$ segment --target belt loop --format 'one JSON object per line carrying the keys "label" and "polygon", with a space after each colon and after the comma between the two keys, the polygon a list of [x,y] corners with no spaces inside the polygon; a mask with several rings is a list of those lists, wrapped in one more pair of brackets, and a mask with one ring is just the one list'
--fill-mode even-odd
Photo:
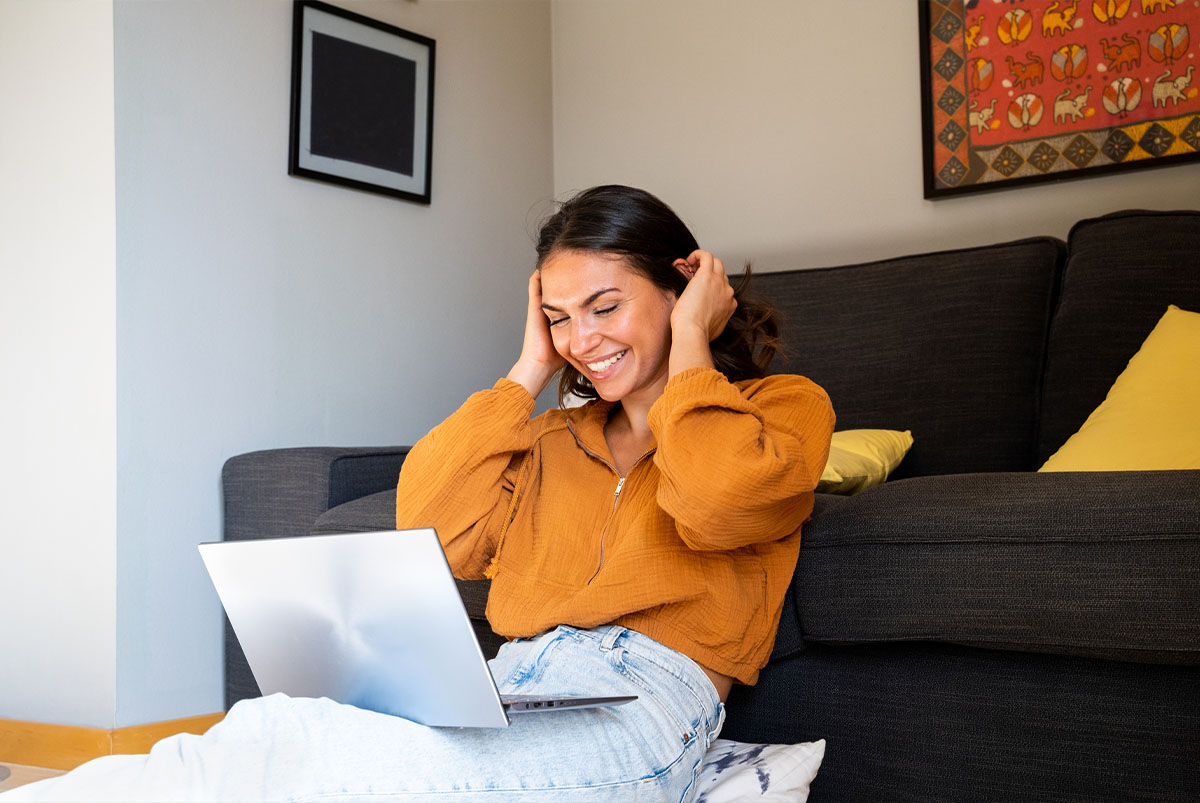
{"label": "belt loop", "polygon": [[718,738],[725,722],[726,716],[726,708],[724,703],[718,702],[717,709],[717,721],[715,725],[707,734],[707,744],[710,748],[713,742]]}
{"label": "belt loop", "polygon": [[600,648],[605,651],[609,651],[613,649],[621,636],[625,634],[626,629],[620,626],[613,625],[609,627],[608,631],[603,638],[601,642]]}

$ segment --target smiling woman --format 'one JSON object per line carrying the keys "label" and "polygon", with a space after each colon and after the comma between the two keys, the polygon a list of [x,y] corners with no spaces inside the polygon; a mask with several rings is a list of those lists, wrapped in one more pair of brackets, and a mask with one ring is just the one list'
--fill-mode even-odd
{"label": "smiling woman", "polygon": [[[768,660],[800,548],[800,529],[814,509],[814,491],[828,455],[835,416],[826,392],[803,376],[765,376],[776,336],[772,315],[733,290],[720,259],[704,249],[663,202],[638,189],[610,186],[589,190],[563,204],[541,229],[536,270],[530,278],[522,351],[507,376],[474,396],[409,450],[395,494],[398,529],[435,527],[453,574],[462,579],[492,578],[487,611],[492,630],[510,639],[488,665],[501,693],[546,696],[581,694],[633,698],[624,705],[513,718],[507,728],[438,729],[328,701],[274,696],[240,702],[202,737],[183,737],[144,756],[99,760],[16,799],[361,799],[368,796],[448,801],[691,801],[697,794],[701,768],[725,721],[724,702],[734,683],[753,684]],[[534,415],[535,398],[562,371],[560,390],[585,397],[584,405]]]}

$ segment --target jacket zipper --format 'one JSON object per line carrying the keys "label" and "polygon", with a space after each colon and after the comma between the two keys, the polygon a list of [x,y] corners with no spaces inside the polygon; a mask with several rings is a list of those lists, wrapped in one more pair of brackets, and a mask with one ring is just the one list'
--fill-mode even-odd
{"label": "jacket zipper", "polygon": [[[613,500],[609,515],[601,531],[600,538],[600,556],[598,564],[592,576],[587,581],[586,585],[591,585],[602,568],[605,554],[604,544],[607,531],[615,515],[617,507],[627,476],[621,475],[614,465],[586,447],[579,438],[569,420],[566,426],[575,438],[578,445],[585,453],[609,467],[618,477],[618,483],[615,489]],[[656,447],[649,450],[639,457],[630,468],[630,472],[647,457],[656,451]]]}
{"label": "jacket zipper", "polygon": [[589,579],[587,583],[589,586],[594,580],[603,566],[605,551],[605,537],[609,526],[615,514],[620,495],[626,480],[626,476],[619,476],[619,480],[615,490],[612,505],[609,516],[601,532],[600,541],[600,555],[599,562],[593,574]]}

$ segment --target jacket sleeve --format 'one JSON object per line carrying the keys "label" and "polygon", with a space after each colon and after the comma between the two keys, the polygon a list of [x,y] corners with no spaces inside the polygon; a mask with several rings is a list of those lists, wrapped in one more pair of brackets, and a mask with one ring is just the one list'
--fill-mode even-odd
{"label": "jacket sleeve", "polygon": [[455,575],[465,579],[481,579],[494,553],[522,463],[532,444],[530,417],[536,402],[520,384],[502,378],[493,388],[475,393],[452,415],[428,433],[410,451],[401,467],[396,500],[396,528],[435,527]]}
{"label": "jacket sleeve", "polygon": [[827,393],[804,376],[778,375],[736,386],[715,370],[698,367],[673,376],[650,412],[650,424],[659,445],[654,460],[660,472],[658,503],[675,520],[679,537],[695,550],[725,550],[776,540],[796,532],[813,511],[814,491],[828,456],[835,417]]}

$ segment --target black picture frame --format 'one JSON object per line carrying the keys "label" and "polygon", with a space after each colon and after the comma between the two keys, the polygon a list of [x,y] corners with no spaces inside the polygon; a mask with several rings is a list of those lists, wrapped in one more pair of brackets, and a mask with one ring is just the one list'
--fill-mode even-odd
{"label": "black picture frame", "polygon": [[315,0],[294,0],[289,174],[328,182],[430,205],[436,40]]}

